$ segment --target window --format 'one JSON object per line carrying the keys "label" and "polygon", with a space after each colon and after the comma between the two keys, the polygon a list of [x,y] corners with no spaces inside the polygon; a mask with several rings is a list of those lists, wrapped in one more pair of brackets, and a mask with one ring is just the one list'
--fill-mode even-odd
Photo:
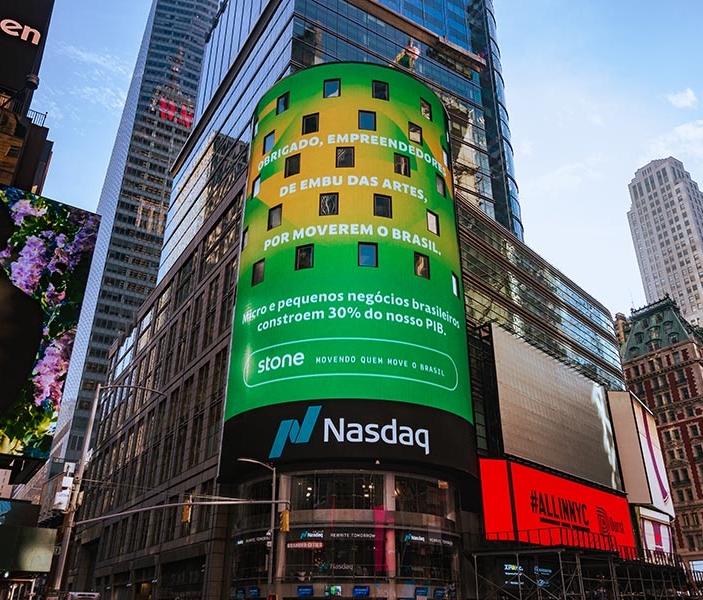
{"label": "window", "polygon": [[241,248],[242,250],[247,247],[248,241],[248,227],[243,231],[242,235]]}
{"label": "window", "polygon": [[408,126],[408,139],[413,142],[418,144],[422,144],[422,128],[419,126],[409,121]]}
{"label": "window", "polygon": [[429,102],[423,99],[420,99],[420,103],[421,113],[423,117],[431,121],[432,119],[432,108]]}
{"label": "window", "polygon": [[257,135],[258,131],[258,122],[257,120],[253,120],[252,124],[253,136],[254,137]]}
{"label": "window", "polygon": [[263,260],[258,261],[253,265],[252,280],[252,286],[256,285],[262,282],[264,278],[264,265],[265,259],[261,259]]}
{"label": "window", "polygon": [[372,111],[359,110],[358,115],[358,128],[361,130],[369,130],[376,131],[376,113]]}
{"label": "window", "polygon": [[427,209],[427,230],[439,236],[439,218],[437,214]]}
{"label": "window", "polygon": [[327,98],[334,97],[339,97],[341,94],[341,79],[333,79],[331,80],[325,80],[323,90],[323,97]]}
{"label": "window", "polygon": [[288,109],[289,105],[289,93],[287,92],[281,96],[277,100],[276,111],[278,115]]}
{"label": "window", "polygon": [[311,268],[313,267],[313,260],[314,244],[307,244],[296,248],[296,252],[295,269],[297,270]]}
{"label": "window", "polygon": [[442,176],[438,174],[436,174],[436,187],[437,191],[440,195],[444,197],[445,195],[446,187],[445,182]]}
{"label": "window", "polygon": [[269,208],[268,219],[268,224],[267,228],[268,230],[272,229],[281,225],[282,215],[282,204],[280,204],[270,209]]}
{"label": "window", "polygon": [[385,100],[389,100],[389,87],[387,82],[378,81],[374,80],[372,83],[372,97],[378,99]]}
{"label": "window", "polygon": [[302,134],[307,134],[317,132],[319,129],[319,113],[315,113],[303,116],[302,121]]}
{"label": "window", "polygon": [[252,185],[252,196],[258,196],[260,189],[260,177],[257,177],[254,181]]}
{"label": "window", "polygon": [[366,267],[378,267],[377,248],[377,244],[373,243],[358,243],[358,265]]}
{"label": "window", "polygon": [[430,279],[430,272],[429,257],[421,253],[415,252],[414,255],[414,270],[416,275],[423,278]]}
{"label": "window", "polygon": [[390,196],[379,194],[374,194],[374,215],[382,217],[392,218],[392,199]]}
{"label": "window", "polygon": [[338,215],[338,193],[334,192],[332,193],[324,193],[319,195],[319,215],[321,216]]}
{"label": "window", "polygon": [[452,273],[451,277],[452,279],[452,291],[455,296],[458,297],[460,296],[459,282],[458,278],[456,274]]}
{"label": "window", "polygon": [[409,157],[403,155],[398,153],[394,153],[394,172],[406,176],[410,176],[410,168]]}
{"label": "window", "polygon": [[285,169],[284,176],[287,177],[300,173],[300,153],[291,156],[287,157],[285,163]]}
{"label": "window", "polygon": [[354,147],[336,147],[336,167],[354,167]]}
{"label": "window", "polygon": [[265,154],[269,152],[274,146],[275,132],[273,131],[265,136],[263,144],[263,149],[262,153]]}

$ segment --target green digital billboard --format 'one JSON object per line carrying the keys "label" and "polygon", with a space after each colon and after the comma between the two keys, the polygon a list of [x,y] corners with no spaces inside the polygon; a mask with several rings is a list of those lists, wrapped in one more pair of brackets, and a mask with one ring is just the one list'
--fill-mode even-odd
{"label": "green digital billboard", "polygon": [[225,420],[256,409],[297,401],[359,399],[408,403],[447,411],[472,423],[464,309],[445,108],[422,82],[397,69],[366,64],[338,63],[303,70],[277,83],[262,99],[256,108],[244,218]]}

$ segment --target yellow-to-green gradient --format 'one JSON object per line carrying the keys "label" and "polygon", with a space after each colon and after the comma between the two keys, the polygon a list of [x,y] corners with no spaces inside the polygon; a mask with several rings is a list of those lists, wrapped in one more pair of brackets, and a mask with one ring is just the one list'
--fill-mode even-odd
{"label": "yellow-to-green gradient", "polygon": [[413,77],[397,69],[359,63],[336,63],[310,68],[285,78],[267,93],[257,107],[242,237],[243,241],[235,315],[226,418],[261,406],[301,400],[370,399],[406,402],[447,410],[472,422],[463,298],[448,147],[446,114],[437,96]]}

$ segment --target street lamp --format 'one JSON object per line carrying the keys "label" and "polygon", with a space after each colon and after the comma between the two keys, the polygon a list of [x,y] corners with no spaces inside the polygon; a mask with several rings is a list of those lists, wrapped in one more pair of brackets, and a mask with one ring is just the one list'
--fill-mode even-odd
{"label": "street lamp", "polygon": [[122,384],[98,384],[95,391],[83,442],[80,460],[75,474],[64,526],[64,530],[54,580],[53,589],[58,592],[61,588],[63,573],[66,561],[77,509],[77,500],[79,496],[82,479],[84,472],[100,395],[102,390],[124,388],[142,390],[152,393],[167,396],[164,392],[143,386]]}
{"label": "street lamp", "polygon": [[274,544],[275,515],[276,511],[276,469],[275,465],[263,462],[252,458],[241,457],[236,459],[238,461],[252,463],[263,467],[271,471],[272,475],[272,493],[270,515],[270,542],[268,556],[268,569],[267,573],[268,595],[270,596],[272,592],[273,572]]}

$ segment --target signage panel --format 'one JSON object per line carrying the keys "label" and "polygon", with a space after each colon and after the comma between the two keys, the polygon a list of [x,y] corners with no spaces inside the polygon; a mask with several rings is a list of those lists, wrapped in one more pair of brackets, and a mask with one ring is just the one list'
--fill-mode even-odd
{"label": "signage panel", "polygon": [[[489,459],[480,459],[485,528],[489,539],[517,540],[540,545],[564,545],[617,551],[625,557],[636,546],[628,504],[626,498],[510,461]],[[512,514],[505,514],[505,504],[498,501],[502,495],[511,498],[511,512],[515,518],[515,527],[511,530]],[[493,471],[503,472],[507,468],[508,478],[490,476]],[[484,481],[484,474],[492,484],[487,486]],[[494,485],[503,480],[503,486]]]}
{"label": "signage panel", "polygon": [[499,398],[502,436],[505,453],[617,490],[623,489],[614,436],[605,390],[602,386],[494,324],[492,330]]}
{"label": "signage panel", "polygon": [[54,0],[4,0],[0,8],[0,54],[3,58],[0,62],[0,88],[9,91],[19,91],[25,84],[25,79],[28,74],[38,74],[39,67],[47,33]]}
{"label": "signage panel", "polygon": [[298,585],[297,588],[297,597],[311,597],[314,595],[313,590],[313,585]]}
{"label": "signage panel", "polygon": [[[384,427],[391,424],[396,409],[407,414],[413,406],[446,415],[445,431],[453,430],[454,421],[464,421],[461,433],[473,437],[465,321],[448,143],[446,114],[439,99],[416,79],[394,69],[374,65],[334,63],[303,70],[279,82],[260,101],[255,115],[256,129],[252,149],[230,367],[221,476],[226,476],[226,460],[241,455],[252,456],[252,448],[240,440],[241,424],[277,404],[280,408],[266,412],[282,424],[259,457],[268,460],[319,456],[314,445],[293,447],[310,441],[315,420],[344,401],[356,409],[341,414],[333,435],[348,442],[344,447],[346,458],[374,453],[377,458],[435,461],[422,428],[397,421],[397,443],[384,443]],[[367,401],[377,401],[379,421],[361,423],[358,401],[364,401],[363,415],[367,416]],[[455,452],[467,456],[467,439],[452,439]],[[318,400],[318,417],[309,413],[312,407],[288,404]]]}
{"label": "signage panel", "polygon": [[0,392],[0,453],[39,459],[47,458],[53,437],[73,343],[99,224],[97,215],[13,188],[0,186],[0,324],[0,378],[2,385]]}

